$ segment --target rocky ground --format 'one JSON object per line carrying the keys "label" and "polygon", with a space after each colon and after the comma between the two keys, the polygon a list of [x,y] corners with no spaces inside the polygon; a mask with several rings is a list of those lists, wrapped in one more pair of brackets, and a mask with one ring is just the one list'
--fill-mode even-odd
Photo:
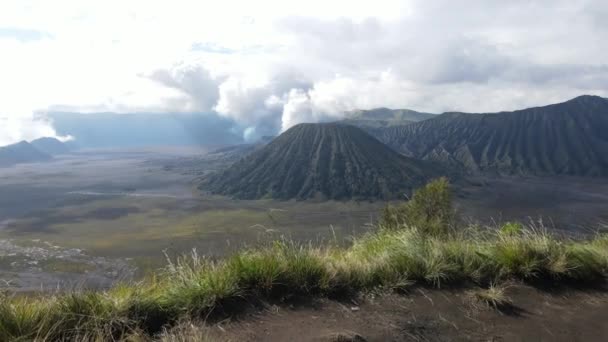
{"label": "rocky ground", "polygon": [[45,241],[33,240],[26,245],[14,243],[11,239],[0,239],[0,290],[8,290],[18,292],[27,292],[58,289],[67,290],[74,288],[105,288],[119,280],[127,280],[132,278],[135,273],[135,267],[126,260],[122,259],[113,259],[102,257],[94,257],[86,254],[83,250],[62,248]]}

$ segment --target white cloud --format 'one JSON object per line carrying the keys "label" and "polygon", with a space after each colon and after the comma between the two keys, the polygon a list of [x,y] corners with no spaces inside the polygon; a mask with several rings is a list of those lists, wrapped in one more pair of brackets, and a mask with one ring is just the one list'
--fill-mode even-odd
{"label": "white cloud", "polygon": [[312,122],[317,121],[315,117],[316,112],[311,102],[310,96],[306,91],[299,89],[292,89],[287,96],[283,109],[282,122],[282,130],[285,130],[299,123],[306,122]]}
{"label": "white cloud", "polygon": [[36,119],[30,116],[22,116],[4,117],[0,118],[0,146],[7,145],[11,143],[24,140],[31,140],[43,136],[55,136],[56,134],[49,122],[42,119]]}
{"label": "white cloud", "polygon": [[168,69],[160,69],[153,72],[147,76],[151,79],[158,82],[168,88],[176,90],[182,94],[181,103],[181,108],[175,108],[172,110],[185,111],[200,111],[207,112],[212,110],[219,98],[219,92],[218,87],[220,81],[212,76],[209,71],[200,65],[191,65],[180,64]]}
{"label": "white cloud", "polygon": [[80,111],[155,112],[178,111],[215,111],[238,122],[248,137],[280,130],[299,122],[336,119],[345,110],[386,106],[438,112],[446,110],[479,111],[508,110],[562,100],[585,93],[608,96],[608,51],[603,47],[608,39],[608,7],[603,0],[511,1],[466,0],[462,1],[386,0],[367,2],[310,0],[306,2],[229,0],[218,2],[183,0],[163,2],[111,0],[100,2],[76,1],[9,0],[0,2],[0,93],[2,97],[0,104],[0,144],[43,135],[53,135],[52,123],[34,117],[34,113],[54,109]]}
{"label": "white cloud", "polygon": [[399,80],[393,77],[390,71],[380,73],[378,78],[366,79],[357,79],[346,77],[336,77],[332,79],[315,83],[309,90],[299,89],[292,89],[285,97],[282,118],[282,130],[286,130],[296,124],[306,122],[314,122],[334,120],[340,118],[345,111],[361,108],[373,108],[385,106],[390,107],[399,107],[405,101],[415,99],[418,94],[410,82]]}
{"label": "white cloud", "polygon": [[263,120],[269,113],[266,110],[265,101],[271,94],[265,84],[248,84],[246,80],[237,78],[231,77],[219,85],[219,99],[214,109],[221,114],[234,119],[247,125],[254,124],[259,120]]}

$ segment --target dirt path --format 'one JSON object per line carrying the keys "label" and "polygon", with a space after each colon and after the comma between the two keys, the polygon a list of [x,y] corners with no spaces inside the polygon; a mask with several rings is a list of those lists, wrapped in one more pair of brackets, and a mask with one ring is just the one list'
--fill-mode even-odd
{"label": "dirt path", "polygon": [[608,293],[572,291],[547,293],[527,286],[514,286],[509,288],[508,294],[515,306],[508,312],[500,312],[474,301],[468,291],[426,290],[416,289],[407,295],[387,295],[375,298],[366,298],[359,303],[353,302],[344,303],[328,300],[323,300],[292,306],[271,306],[265,311],[249,315],[238,321],[213,326],[210,333],[213,339],[228,341],[604,341],[608,340]]}

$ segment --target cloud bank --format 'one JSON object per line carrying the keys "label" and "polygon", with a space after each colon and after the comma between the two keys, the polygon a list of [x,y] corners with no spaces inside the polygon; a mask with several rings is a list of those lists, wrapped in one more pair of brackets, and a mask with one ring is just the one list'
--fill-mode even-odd
{"label": "cloud bank", "polygon": [[334,120],[347,110],[379,107],[408,108],[427,112],[458,111],[482,112],[514,109],[560,101],[582,94],[608,95],[608,50],[603,47],[608,38],[608,3],[601,0],[565,1],[493,1],[477,0],[399,1],[383,0],[372,2],[332,1],[310,1],[305,4],[285,1],[223,1],[212,6],[203,2],[184,0],[154,4],[144,1],[109,1],[93,4],[63,0],[48,2],[30,0],[0,3],[0,51],[4,52],[0,64],[0,144],[47,135],[56,135],[52,122],[42,114],[51,111],[142,113],[167,113],[186,112],[232,120],[245,140],[277,133],[298,123]]}

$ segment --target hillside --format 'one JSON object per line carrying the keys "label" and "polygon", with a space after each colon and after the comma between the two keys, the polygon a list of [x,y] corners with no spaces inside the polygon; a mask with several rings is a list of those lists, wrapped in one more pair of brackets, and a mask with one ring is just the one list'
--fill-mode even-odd
{"label": "hillside", "polygon": [[376,109],[366,110],[356,110],[345,113],[345,118],[339,122],[356,126],[366,130],[371,129],[383,128],[407,124],[421,121],[435,117],[435,114],[424,113],[406,109],[399,109],[377,108]]}
{"label": "hillside", "polygon": [[49,137],[44,137],[31,141],[30,144],[40,151],[49,155],[55,155],[69,153],[70,149],[67,145],[55,138]]}
{"label": "hillside", "polygon": [[253,152],[254,151],[263,147],[272,141],[276,136],[264,136],[252,143],[244,144],[231,145],[213,150],[207,153],[205,157],[213,159],[222,159],[233,162],[238,160]]}
{"label": "hillside", "polygon": [[15,164],[22,163],[32,162],[43,161],[51,159],[51,156],[37,149],[31,144],[25,141],[21,141],[21,142],[14,144],[2,147],[0,147],[0,167],[10,166]]}
{"label": "hillside", "polygon": [[608,100],[597,96],[582,96],[563,103],[509,112],[482,114],[446,113],[422,122],[371,131],[377,138],[404,155],[421,159],[437,161],[462,168],[473,173],[487,171],[505,174],[556,175],[608,176]]}
{"label": "hillside", "polygon": [[203,190],[243,199],[251,199],[268,197],[282,199],[298,198],[357,199],[392,198],[409,191],[438,173],[426,163],[410,159],[399,155],[360,129],[353,126],[328,123],[330,124],[301,124],[293,127],[262,148],[240,160],[227,169],[205,179],[199,188]]}

